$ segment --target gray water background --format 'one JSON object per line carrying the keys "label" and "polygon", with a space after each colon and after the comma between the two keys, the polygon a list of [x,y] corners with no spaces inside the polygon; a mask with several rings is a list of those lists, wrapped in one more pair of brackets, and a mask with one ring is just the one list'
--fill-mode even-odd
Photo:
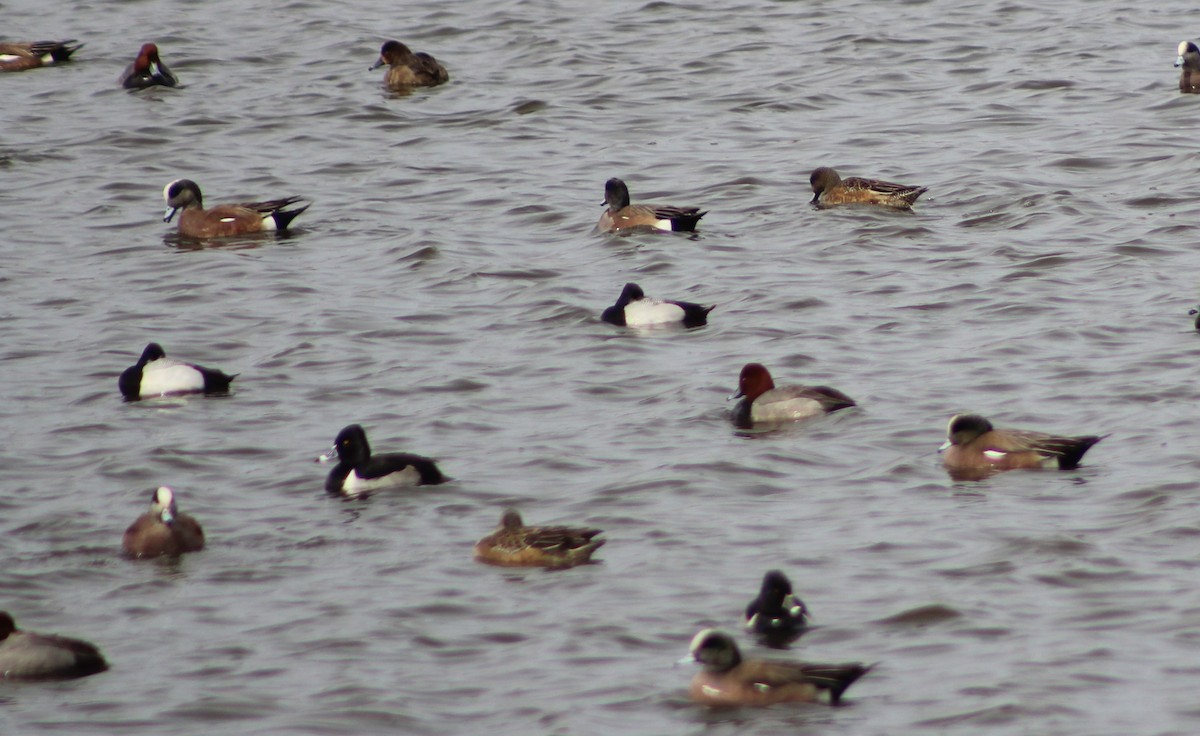
{"label": "gray water background", "polygon": [[[0,687],[0,733],[831,734],[1193,734],[1200,731],[1200,505],[1197,492],[1196,335],[1185,312],[1196,298],[1199,97],[1178,94],[1174,46],[1196,33],[1194,4],[1093,2],[462,2],[21,2],[0,2],[9,39],[75,37],[87,43],[71,65],[0,77],[0,414],[0,605],[27,628],[85,637],[104,649],[112,671],[74,682]],[[820,625],[786,656],[880,664],[849,691],[848,706],[705,712],[684,699],[690,668],[673,666],[701,626],[732,628],[768,567],[787,571]],[[935,455],[949,415],[967,409],[1006,425],[1069,433],[1111,433],[1073,473],[1010,473],[979,483],[951,483]],[[199,182],[209,203],[302,194],[314,200],[292,236],[191,244],[162,222],[162,185],[185,175]],[[325,496],[315,457],[351,421],[364,424],[375,448],[433,455],[453,483],[351,503]],[[473,563],[469,550],[512,503],[532,522],[582,522],[608,530],[600,564],[560,573],[502,570]],[[763,361],[781,382],[830,383],[859,400],[861,408],[781,432],[740,436],[725,416],[740,367]],[[123,404],[115,380],[151,339],[176,357],[240,373],[232,395]],[[209,548],[174,562],[131,562],[118,556],[120,535],[162,483],[206,526]],[[817,165],[930,187],[914,214],[809,209],[808,173]],[[709,208],[699,236],[592,234],[607,177],[624,177],[637,199]],[[634,334],[597,321],[629,280],[653,295],[719,304],[707,328]],[[448,86],[395,96],[367,69],[387,37],[435,54],[451,71]],[[148,39],[186,86],[128,94],[114,80]]]}

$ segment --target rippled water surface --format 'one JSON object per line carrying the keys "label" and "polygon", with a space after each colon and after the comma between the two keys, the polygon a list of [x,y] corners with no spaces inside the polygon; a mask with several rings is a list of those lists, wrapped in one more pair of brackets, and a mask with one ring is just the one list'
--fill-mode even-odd
{"label": "rippled water surface", "polygon": [[[1100,2],[534,2],[416,4],[245,0],[35,3],[1,3],[9,38],[77,38],[87,43],[71,65],[0,77],[0,333],[6,438],[0,449],[0,605],[28,628],[82,636],[102,647],[113,669],[78,682],[0,686],[2,733],[418,733],[1193,734],[1200,731],[1200,503],[1197,496],[1197,336],[1185,312],[1196,297],[1199,96],[1179,95],[1173,61],[1195,5]],[[820,625],[787,655],[811,660],[879,662],[838,709],[811,706],[708,712],[685,701],[690,668],[672,666],[701,626],[732,628],[769,567],[788,571]],[[936,457],[949,415],[970,409],[1005,425],[1107,437],[1073,473],[1013,473],[976,483],[952,483]],[[201,243],[179,239],[162,220],[162,185],[186,175],[215,203],[303,194],[314,201],[290,236]],[[314,458],[350,422],[364,424],[375,448],[433,455],[452,483],[352,502],[327,497]],[[562,572],[500,570],[473,563],[470,549],[513,504],[532,522],[583,522],[607,530],[599,564]],[[740,367],[762,361],[781,382],[829,383],[856,398],[861,407],[784,431],[738,434],[726,416]],[[115,379],[152,339],[174,356],[241,374],[231,395],[122,403]],[[209,548],[174,562],[132,562],[118,556],[120,535],[162,483],[206,526]],[[816,165],[930,187],[914,214],[810,209],[807,175]],[[593,234],[606,178],[627,180],[635,198],[708,208],[699,234]],[[627,280],[656,295],[718,305],[706,328],[633,333],[598,321]],[[448,86],[396,96],[367,68],[391,36],[434,54],[451,70]],[[185,87],[128,94],[114,81],[142,42],[154,40]]]}

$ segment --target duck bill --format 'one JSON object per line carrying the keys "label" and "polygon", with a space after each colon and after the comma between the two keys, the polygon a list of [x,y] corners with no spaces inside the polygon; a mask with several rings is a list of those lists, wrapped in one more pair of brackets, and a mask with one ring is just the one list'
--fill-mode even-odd
{"label": "duck bill", "polygon": [[690,665],[698,663],[693,654],[689,653],[688,655],[676,661],[675,664],[676,666],[685,665]]}
{"label": "duck bill", "polygon": [[163,221],[169,223],[173,218],[178,208],[173,207],[169,207],[165,210]]}
{"label": "duck bill", "polygon": [[729,395],[726,400],[728,401],[744,397],[743,391],[739,388],[734,392]]}
{"label": "duck bill", "polygon": [[334,445],[325,453],[317,457],[314,461],[320,463],[327,463],[337,458],[337,446]]}
{"label": "duck bill", "polygon": [[1178,56],[1174,66],[1178,68],[1178,67],[1182,67],[1184,64],[1184,59],[1182,55],[1181,55],[1179,56]]}
{"label": "duck bill", "polygon": [[952,442],[949,440],[947,440],[937,449],[940,454],[948,449],[952,446]]}
{"label": "duck bill", "polygon": [[373,65],[369,67],[369,71],[373,71],[387,64],[381,56]]}

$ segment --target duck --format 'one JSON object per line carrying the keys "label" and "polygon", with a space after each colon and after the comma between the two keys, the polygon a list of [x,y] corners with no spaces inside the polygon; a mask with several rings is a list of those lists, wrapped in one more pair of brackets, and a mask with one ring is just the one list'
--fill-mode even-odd
{"label": "duck", "polygon": [[14,42],[0,43],[0,72],[23,71],[57,64],[68,61],[73,53],[85,44],[77,44],[75,39],[60,41]]}
{"label": "duck", "polygon": [[677,206],[644,204],[632,205],[628,188],[624,181],[614,177],[607,181],[605,187],[605,204],[607,208],[600,218],[596,228],[603,232],[614,232],[635,228],[648,228],[669,231],[695,231],[697,223],[708,211],[700,211],[698,207],[681,207]]}
{"label": "duck", "polygon": [[1178,55],[1174,66],[1181,69],[1179,88],[1182,93],[1200,93],[1200,50],[1194,42],[1184,41],[1178,45]]}
{"label": "duck", "polygon": [[761,636],[771,644],[782,643],[796,639],[807,629],[808,610],[802,600],[795,596],[790,580],[781,570],[770,570],[764,576],[759,594],[746,608],[745,617],[745,625],[746,629]]}
{"label": "duck", "polygon": [[391,453],[372,455],[365,431],[359,424],[345,426],[338,434],[330,451],[317,459],[324,462],[336,457],[340,460],[327,477],[325,488],[328,492],[357,497],[379,490],[390,488],[441,484],[446,480],[432,459],[408,453]]}
{"label": "duck", "polygon": [[855,177],[849,177],[843,180],[835,169],[828,167],[819,167],[810,174],[810,182],[814,195],[810,203],[820,208],[846,204],[868,204],[909,211],[917,198],[928,190],[924,187],[905,185],[870,179]]}
{"label": "duck", "polygon": [[774,423],[799,420],[820,416],[857,405],[855,401],[839,390],[826,386],[789,385],[777,388],[767,368],[759,363],[748,363],[742,369],[739,376],[738,389],[729,398],[741,398],[732,413],[733,421],[739,428],[749,428],[758,423]]}
{"label": "duck", "polygon": [[1189,309],[1188,315],[1195,317],[1194,323],[1194,327],[1198,330],[1200,330],[1200,307]]}
{"label": "duck", "polygon": [[368,70],[372,71],[386,65],[390,69],[385,73],[384,84],[392,89],[405,89],[415,87],[437,86],[450,80],[446,68],[429,54],[424,52],[413,53],[407,45],[395,40],[389,40],[382,45],[379,58]]}
{"label": "duck", "polygon": [[191,515],[179,512],[173,490],[166,486],[160,486],[152,493],[150,509],[135,520],[124,532],[122,543],[123,552],[132,557],[141,558],[178,555],[202,550],[206,541],[201,526]]}
{"label": "duck", "polygon": [[474,548],[475,559],[492,565],[507,566],[542,567],[552,569],[564,569],[590,562],[592,556],[607,540],[594,538],[603,533],[600,529],[581,527],[557,526],[525,526],[521,516],[516,510],[511,508],[504,511],[497,529],[477,542]]}
{"label": "duck", "polygon": [[938,451],[943,453],[943,464],[955,479],[981,479],[999,470],[1055,468],[1066,470],[1077,468],[1084,454],[1108,435],[1060,436],[1034,431],[1011,429],[996,429],[988,419],[976,414],[958,414],[951,418],[947,427],[947,440]]}
{"label": "duck", "polygon": [[228,393],[230,384],[239,374],[228,375],[219,370],[167,358],[164,349],[157,343],[151,342],[146,346],[136,364],[123,371],[118,382],[119,389],[127,401],[160,396],[194,393]]}
{"label": "duck", "polygon": [[0,610],[0,679],[27,680],[70,679],[99,673],[108,669],[108,664],[96,646],[83,640],[54,635],[39,634],[18,629],[12,614]]}
{"label": "duck", "polygon": [[178,83],[177,79],[165,64],[160,60],[157,46],[153,43],[144,43],[135,59],[124,71],[118,79],[125,89],[143,89],[154,86],[175,87]]}
{"label": "duck", "polygon": [[615,325],[635,327],[681,323],[686,327],[696,327],[707,324],[707,316],[715,307],[680,301],[662,301],[646,297],[641,287],[635,283],[630,282],[625,284],[617,302],[602,312],[601,320]]}
{"label": "duck", "polygon": [[187,179],[177,179],[164,186],[163,194],[167,207],[163,221],[169,223],[177,212],[182,210],[178,225],[179,235],[192,238],[214,238],[286,230],[294,219],[311,205],[290,209],[286,209],[304,199],[296,196],[261,202],[218,205],[208,210],[204,209],[201,190],[194,181]]}
{"label": "duck", "polygon": [[704,629],[695,635],[689,647],[689,656],[682,661],[694,661],[704,668],[690,681],[689,694],[693,701],[710,706],[765,706],[789,702],[823,702],[832,705],[839,704],[845,690],[874,667],[857,663],[835,664],[819,664],[788,661],[743,659],[736,643],[728,633],[714,629]]}

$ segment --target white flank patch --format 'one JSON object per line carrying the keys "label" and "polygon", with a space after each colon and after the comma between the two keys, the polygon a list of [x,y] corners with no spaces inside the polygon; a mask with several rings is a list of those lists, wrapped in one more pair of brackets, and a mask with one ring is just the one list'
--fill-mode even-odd
{"label": "white flank patch", "polygon": [[277,230],[277,224],[274,218],[273,214],[264,217],[262,221],[262,230]]}
{"label": "white flank patch", "polygon": [[752,405],[751,420],[755,422],[789,421],[808,418],[825,414],[821,403],[812,399],[798,397],[776,400],[770,400],[769,396],[773,392],[768,392],[755,400]]}
{"label": "white flank patch", "polygon": [[685,314],[684,310],[677,305],[663,302],[649,298],[645,298],[629,303],[624,310],[627,326],[642,326],[675,322],[681,322]]}
{"label": "white flank patch", "polygon": [[377,478],[361,478],[355,469],[344,479],[342,489],[344,493],[354,495],[394,487],[416,486],[420,484],[421,477],[416,468],[410,465],[399,471]]}
{"label": "white flank patch", "polygon": [[985,449],[982,454],[988,459],[994,462],[998,462],[1006,457],[1008,453],[1002,451],[991,449]]}
{"label": "white flank patch", "polygon": [[205,387],[204,376],[191,365],[165,358],[146,363],[143,369],[139,394],[144,397],[177,393],[203,391]]}
{"label": "white flank patch", "polygon": [[653,227],[657,229],[669,231],[673,230],[673,225],[671,220],[667,219],[663,219],[655,222]]}
{"label": "white flank patch", "polygon": [[8,62],[16,60],[21,57],[14,55],[8,54],[0,55],[0,62]]}
{"label": "white flank patch", "polygon": [[230,222],[234,222],[236,218],[232,217],[225,217],[220,219],[220,222],[226,223]]}

